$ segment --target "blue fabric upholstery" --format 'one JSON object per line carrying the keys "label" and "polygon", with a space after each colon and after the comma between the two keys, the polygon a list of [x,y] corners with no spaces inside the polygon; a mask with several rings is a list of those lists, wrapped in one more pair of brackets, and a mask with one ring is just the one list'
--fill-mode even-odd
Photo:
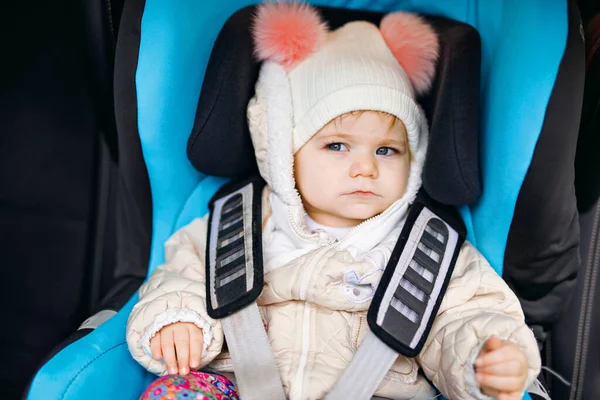
{"label": "blue fabric upholstery", "polygon": [[[49,361],[37,375],[31,387],[28,399],[135,399],[139,397],[142,389],[150,383],[155,377],[148,373],[135,362],[130,355],[125,340],[125,328],[128,315],[138,298],[136,294],[119,313],[98,328],[91,334],[84,337],[59,353]],[[122,378],[126,373],[126,379]]]}
{"label": "blue fabric upholstery", "polygon": [[[478,29],[482,38],[482,135],[481,154],[484,188],[483,196],[478,203],[460,210],[469,228],[469,237],[500,273],[508,233],[518,193],[528,167],[543,123],[546,108],[566,43],[567,31],[566,0],[457,0],[453,1],[425,0],[332,0],[314,2],[322,5],[388,11],[401,9],[444,16],[468,23]],[[149,172],[153,205],[153,230],[150,272],[164,260],[163,243],[174,231],[194,218],[206,214],[206,202],[225,180],[205,176],[195,171],[186,158],[186,142],[192,127],[204,72],[213,43],[222,25],[231,14],[254,0],[226,0],[215,2],[192,0],[167,1],[147,0],[141,26],[141,39],[136,82],[138,105],[138,124],[144,156]],[[28,399],[136,399],[153,377],[130,358],[124,338],[127,316],[135,301],[136,296],[116,316],[87,336],[63,350],[39,371],[32,384]]]}

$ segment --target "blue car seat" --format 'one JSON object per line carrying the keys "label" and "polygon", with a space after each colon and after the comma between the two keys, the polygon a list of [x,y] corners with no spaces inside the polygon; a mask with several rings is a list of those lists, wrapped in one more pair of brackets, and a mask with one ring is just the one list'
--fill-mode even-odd
{"label": "blue car seat", "polygon": [[[578,228],[572,169],[581,104],[583,52],[577,19],[566,0],[509,0],[502,2],[467,0],[440,2],[433,0],[378,1],[352,0],[315,1],[318,5],[385,12],[402,9],[459,21],[476,28],[481,40],[481,66],[472,78],[479,91],[479,145],[480,169],[462,171],[475,183],[471,194],[462,198],[440,196],[439,200],[458,206],[469,231],[469,238],[513,288],[521,300],[529,323],[541,344],[573,286],[578,266]],[[233,176],[234,172],[211,171],[211,175],[200,172],[188,161],[186,143],[202,115],[212,111],[198,106],[204,78],[211,52],[220,29],[232,14],[254,2],[247,0],[230,0],[212,3],[184,0],[177,2],[131,0],[126,3],[121,22],[115,69],[115,99],[119,136],[138,139],[148,174],[152,208],[150,254],[147,268],[149,274],[164,261],[163,244],[173,232],[206,212],[209,199],[228,179],[214,175]],[[37,373],[27,394],[28,399],[135,399],[154,378],[130,357],[125,340],[125,326],[130,310],[138,298],[135,294],[114,316],[52,357]],[[131,237],[121,236],[122,241],[147,239],[147,231]],[[149,206],[141,205],[129,209],[128,219]],[[484,188],[479,195],[479,177]],[[131,171],[132,179],[142,175]],[[477,159],[476,150],[470,160]]]}

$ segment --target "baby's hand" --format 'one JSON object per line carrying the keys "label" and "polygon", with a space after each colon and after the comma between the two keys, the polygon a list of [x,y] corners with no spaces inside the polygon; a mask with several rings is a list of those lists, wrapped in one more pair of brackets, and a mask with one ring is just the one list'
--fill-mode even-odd
{"label": "baby's hand", "polygon": [[504,341],[496,337],[492,337],[485,344],[477,358],[475,363],[477,378],[483,392],[489,396],[495,397],[499,400],[520,400],[527,379],[528,363],[524,354],[518,346],[510,342]]}
{"label": "baby's hand", "polygon": [[163,357],[168,369],[168,374],[175,374],[186,375],[192,369],[197,368],[200,364],[201,355],[203,346],[203,331],[192,323],[183,323],[179,322],[165,326],[150,340],[150,346],[154,360],[161,360]]}

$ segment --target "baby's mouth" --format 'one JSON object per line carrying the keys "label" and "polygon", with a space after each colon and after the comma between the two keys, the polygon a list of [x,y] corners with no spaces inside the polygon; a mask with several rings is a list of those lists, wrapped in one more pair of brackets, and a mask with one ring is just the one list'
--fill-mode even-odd
{"label": "baby's mouth", "polygon": [[347,194],[347,195],[352,196],[364,198],[367,198],[380,197],[380,196],[373,192],[369,191],[368,191],[359,190],[348,193]]}

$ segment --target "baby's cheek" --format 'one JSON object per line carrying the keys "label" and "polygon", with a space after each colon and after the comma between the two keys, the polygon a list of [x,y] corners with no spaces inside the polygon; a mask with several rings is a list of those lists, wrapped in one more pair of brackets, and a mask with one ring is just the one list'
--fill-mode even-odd
{"label": "baby's cheek", "polygon": [[330,168],[323,166],[316,165],[306,169],[298,174],[297,186],[301,192],[306,192],[310,197],[319,196],[327,192],[331,192],[338,183],[340,179],[333,174]]}
{"label": "baby's cheek", "polygon": [[295,165],[295,176],[297,185],[304,187],[318,183],[321,179],[322,174],[327,172],[325,166],[323,166],[319,159],[315,158],[314,160],[309,160],[303,159],[300,163]]}
{"label": "baby's cheek", "polygon": [[387,199],[388,197],[390,204],[399,199],[403,196],[406,190],[408,183],[408,171],[400,170],[392,171],[392,172],[386,176],[386,180],[384,183],[384,187],[387,189],[388,193]]}

